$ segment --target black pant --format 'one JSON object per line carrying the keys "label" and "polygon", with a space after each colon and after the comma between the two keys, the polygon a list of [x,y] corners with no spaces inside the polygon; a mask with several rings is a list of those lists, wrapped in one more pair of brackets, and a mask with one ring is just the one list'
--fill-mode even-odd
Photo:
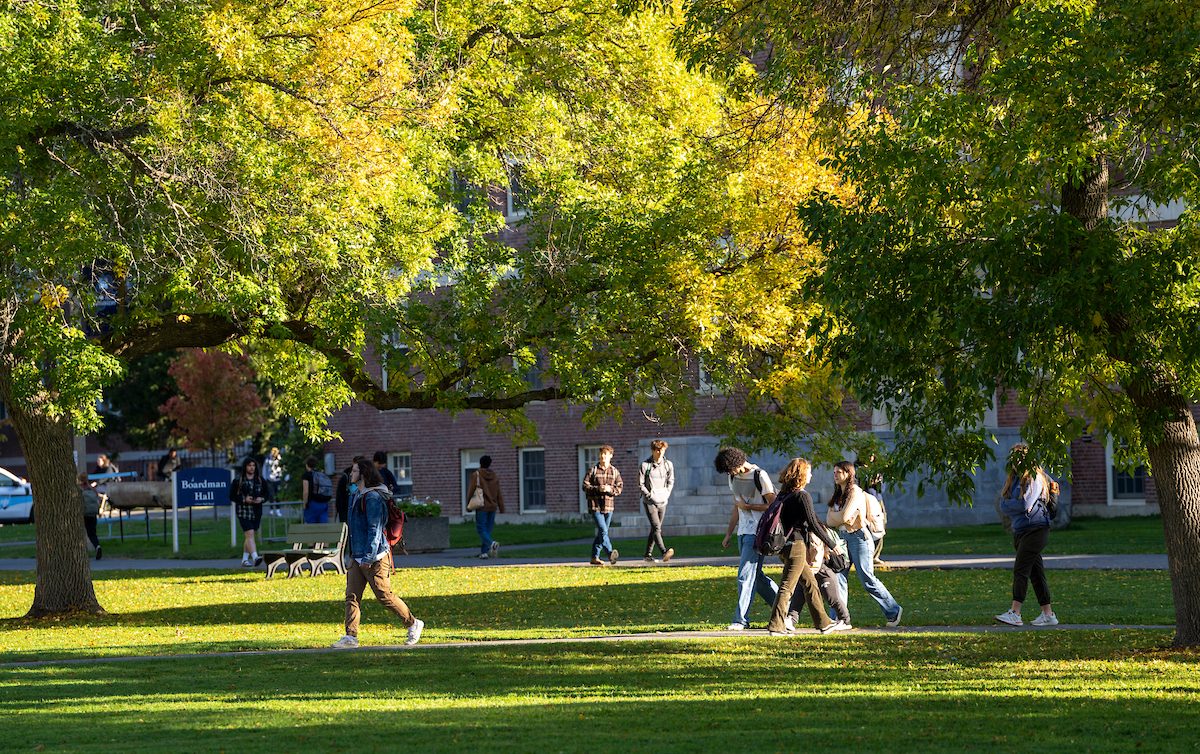
{"label": "black pant", "polygon": [[[820,567],[813,572],[825,600],[833,610],[838,620],[841,620],[848,624],[852,622],[846,604],[841,595],[838,585],[836,573],[832,571],[827,563],[822,563]],[[790,613],[795,621],[799,615],[799,608],[803,606],[803,596],[798,594],[793,597]]]}
{"label": "black pant", "polygon": [[661,532],[663,520],[665,516],[665,505],[660,505],[648,503],[643,503],[650,525],[650,531],[647,539],[646,550],[646,557],[652,557],[655,544],[661,553],[665,553],[667,548],[663,541]]}
{"label": "black pant", "polygon": [[99,547],[99,543],[97,531],[97,516],[93,515],[84,515],[84,521],[87,537],[93,548]]}
{"label": "black pant", "polygon": [[1028,584],[1031,581],[1040,606],[1051,605],[1051,595],[1045,575],[1042,553],[1048,543],[1049,527],[1038,527],[1014,536],[1014,546],[1016,553],[1013,569],[1013,586],[1012,591],[1013,601],[1024,603]]}

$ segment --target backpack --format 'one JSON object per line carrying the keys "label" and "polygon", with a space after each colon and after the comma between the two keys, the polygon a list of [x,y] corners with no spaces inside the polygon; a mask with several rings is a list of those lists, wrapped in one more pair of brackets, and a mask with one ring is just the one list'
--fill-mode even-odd
{"label": "backpack", "polygon": [[866,502],[865,525],[875,539],[883,538],[886,534],[887,514],[882,498],[864,491]]}
{"label": "backpack", "polygon": [[782,505],[786,496],[777,496],[762,515],[757,526],[755,537],[755,550],[762,555],[771,555],[778,554],[786,546],[788,533],[784,531],[781,519]]}
{"label": "backpack", "polygon": [[1046,495],[1042,500],[1043,504],[1050,519],[1052,521],[1057,517],[1060,499],[1060,484],[1047,476],[1048,484],[1046,491]]}
{"label": "backpack", "polygon": [[312,480],[310,492],[310,500],[314,502],[327,502],[331,500],[333,496],[333,485],[329,476],[322,472],[313,469],[312,474]]}
{"label": "backpack", "polygon": [[[390,548],[400,544],[402,552],[406,552],[403,545],[403,532],[407,517],[396,498],[390,491],[386,493],[377,488],[370,488],[383,499],[387,516],[384,526],[384,534]],[[359,498],[360,509],[365,510],[366,493]]]}

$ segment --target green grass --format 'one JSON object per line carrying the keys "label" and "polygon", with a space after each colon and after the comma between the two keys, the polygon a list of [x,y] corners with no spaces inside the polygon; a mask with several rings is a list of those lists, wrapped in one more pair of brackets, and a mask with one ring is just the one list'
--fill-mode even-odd
{"label": "green grass", "polygon": [[[1157,517],[1125,517],[1109,519],[1090,518],[1073,520],[1070,529],[1052,532],[1046,554],[1117,554],[1166,553],[1161,519]],[[1012,551],[1011,537],[997,523],[970,526],[891,529],[885,541],[884,555],[920,555],[1005,554]],[[675,549],[677,555],[692,557],[714,557],[737,554],[736,543],[724,550],[719,546],[723,536],[717,534],[704,536],[666,537],[667,544]],[[536,552],[500,552],[501,557],[576,557],[586,560],[590,555],[590,544],[540,547]],[[612,541],[624,558],[640,558],[644,555],[645,537],[621,538],[620,528],[611,529]],[[593,527],[586,536],[594,535]]]}
{"label": "green grass", "polygon": [[[493,538],[506,546],[558,542],[593,537],[595,527],[589,523],[562,521],[553,521],[540,524],[524,524],[498,523],[493,530]],[[479,540],[474,521],[460,524],[451,524],[450,529],[450,548],[479,547]]]}
{"label": "green grass", "polygon": [[[146,572],[97,572],[96,592],[109,615],[50,622],[21,619],[32,600],[32,573],[0,572],[0,661],[74,657],[322,647],[341,635],[344,580],[336,575],[266,580],[259,574],[236,571],[176,571],[165,574]],[[732,567],[694,567],[597,569],[577,567],[513,567],[507,568],[451,568],[400,570],[393,577],[394,588],[427,623],[426,636],[431,641],[572,637],[629,632],[722,629],[728,624],[735,600],[735,575]],[[1056,611],[1065,623],[1173,624],[1169,579],[1165,572],[1055,571],[1050,576]],[[990,625],[993,615],[1008,607],[1011,576],[1007,571],[891,571],[882,578],[904,607],[906,625]],[[402,639],[402,628],[368,598],[361,638],[364,644],[394,644]],[[856,581],[851,581],[850,606],[855,626],[881,627],[885,618]],[[751,619],[761,628],[769,607],[756,598]],[[778,566],[767,571],[777,579]]]}
{"label": "green grass", "polygon": [[1056,632],[1052,641],[1032,641],[1028,634],[854,636],[697,640],[689,641],[424,649],[410,651],[232,657],[0,670],[0,705],[7,751],[105,752],[252,751],[593,752],[791,751],[795,750],[960,752],[965,751],[1195,751],[1195,703],[1200,690],[1197,654],[1160,649],[1166,636],[1155,631]]}

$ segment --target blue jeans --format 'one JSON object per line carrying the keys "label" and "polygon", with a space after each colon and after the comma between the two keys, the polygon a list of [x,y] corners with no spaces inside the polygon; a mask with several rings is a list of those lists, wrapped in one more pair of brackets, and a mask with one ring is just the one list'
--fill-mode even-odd
{"label": "blue jeans", "polygon": [[[879,605],[886,619],[893,620],[899,615],[900,606],[873,572],[874,548],[873,540],[865,528],[853,533],[843,532],[842,535],[847,545],[849,557],[865,590]],[[844,600],[848,597],[847,572],[840,572],[838,576],[839,591]]]}
{"label": "blue jeans", "polygon": [[749,626],[749,614],[755,592],[757,592],[768,605],[773,605],[779,588],[762,570],[764,557],[756,551],[754,534],[744,534],[738,536],[740,555],[737,580],[738,590],[738,601],[732,622]]}
{"label": "blue jeans", "polygon": [[612,544],[609,537],[609,529],[614,512],[602,513],[598,511],[592,512],[596,527],[596,533],[592,549],[592,559],[598,559],[602,550],[609,552],[613,550]]}
{"label": "blue jeans", "polygon": [[304,522],[308,524],[328,523],[328,504],[323,502],[321,503],[309,503],[304,506]]}
{"label": "blue jeans", "polygon": [[492,532],[495,522],[497,511],[476,510],[475,517],[476,530],[480,538],[481,544],[481,554],[487,554],[489,551],[493,542],[492,536]]}

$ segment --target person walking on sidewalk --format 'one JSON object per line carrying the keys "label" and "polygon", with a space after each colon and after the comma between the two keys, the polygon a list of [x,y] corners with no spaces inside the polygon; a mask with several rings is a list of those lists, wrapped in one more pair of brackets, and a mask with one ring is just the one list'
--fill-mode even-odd
{"label": "person walking on sidewalk", "polygon": [[81,491],[85,532],[88,540],[94,549],[96,561],[102,559],[102,548],[99,542],[97,530],[97,520],[100,509],[100,501],[99,496],[88,477],[88,472],[83,472],[78,475],[78,484]]}
{"label": "person walking on sidewalk", "polygon": [[738,596],[734,617],[727,630],[742,630],[749,627],[749,614],[755,591],[770,605],[774,604],[779,588],[763,571],[763,557],[755,548],[755,537],[759,520],[776,495],[768,473],[748,462],[745,454],[740,448],[726,447],[720,449],[714,461],[714,465],[719,474],[727,474],[734,501],[726,534],[722,542],[722,549],[727,548],[735,531],[738,537],[739,559],[737,582]]}
{"label": "person walking on sidewalk", "polygon": [[231,482],[229,490],[230,501],[234,505],[237,518],[244,533],[242,567],[251,567],[259,565],[262,560],[257,552],[256,533],[260,526],[263,513],[263,502],[273,501],[268,486],[262,477],[256,460],[252,457],[248,457],[243,462],[239,476]]}
{"label": "person walking on sidewalk", "polygon": [[[263,476],[269,487],[271,498],[274,502],[278,502],[280,486],[284,478],[284,471],[282,462],[281,453],[278,447],[272,447],[264,460],[263,467]],[[270,511],[270,515],[280,517],[284,515],[278,505],[273,504]]]}
{"label": "person walking on sidewalk", "polygon": [[1046,506],[1046,497],[1049,492],[1049,481],[1040,466],[1027,471],[1028,447],[1018,443],[1010,450],[1006,480],[1001,495],[1001,513],[1011,521],[1014,548],[1016,552],[1013,567],[1012,602],[1009,610],[995,617],[997,621],[1014,626],[1022,626],[1021,608],[1026,597],[1028,585],[1031,581],[1042,612],[1030,624],[1041,627],[1058,625],[1058,620],[1052,608],[1050,591],[1046,578],[1042,553],[1048,542],[1051,519]]}
{"label": "person walking on sidewalk", "polygon": [[651,457],[641,464],[639,476],[640,497],[650,525],[650,531],[647,538],[645,558],[646,562],[656,562],[653,547],[657,546],[664,562],[669,562],[675,554],[674,549],[666,547],[662,537],[662,527],[666,508],[674,486],[674,468],[672,462],[664,457],[669,443],[659,439],[651,441]]}
{"label": "person walking on sidewalk", "polygon": [[474,512],[477,533],[480,539],[480,559],[497,558],[500,544],[492,538],[497,513],[505,513],[503,496],[497,474],[491,469],[492,461],[491,455],[483,455],[479,461],[479,468],[471,477],[467,491],[468,501],[478,488],[483,491],[484,507]]}
{"label": "person walking on sidewalk", "polygon": [[361,612],[361,600],[368,584],[380,603],[399,618],[407,628],[406,645],[415,645],[419,640],[425,624],[414,616],[408,606],[392,592],[390,581],[394,566],[385,531],[388,515],[384,496],[391,494],[372,461],[364,459],[355,462],[350,469],[350,483],[358,486],[348,508],[349,523],[348,528],[351,559],[347,572],[345,599],[345,635],[331,646],[335,648],[355,648],[359,646],[358,636]]}
{"label": "person walking on sidewalk", "polygon": [[608,563],[614,564],[618,561],[619,553],[612,545],[609,535],[609,530],[615,506],[615,499],[623,492],[623,482],[620,472],[611,463],[614,451],[610,445],[602,445],[599,450],[599,462],[586,473],[583,480],[582,487],[586,495],[589,511],[592,515],[596,526],[596,533],[592,548],[591,565],[605,565],[600,556],[602,551],[608,552]]}
{"label": "person walking on sidewalk", "polygon": [[[833,473],[835,489],[829,504],[826,522],[830,528],[838,528],[842,533],[848,549],[850,559],[865,590],[879,604],[889,628],[897,627],[901,621],[903,610],[873,571],[874,543],[866,524],[866,504],[865,495],[857,483],[854,465],[846,460],[835,464]],[[846,572],[842,572],[838,578],[841,595],[845,601],[848,592]]]}

